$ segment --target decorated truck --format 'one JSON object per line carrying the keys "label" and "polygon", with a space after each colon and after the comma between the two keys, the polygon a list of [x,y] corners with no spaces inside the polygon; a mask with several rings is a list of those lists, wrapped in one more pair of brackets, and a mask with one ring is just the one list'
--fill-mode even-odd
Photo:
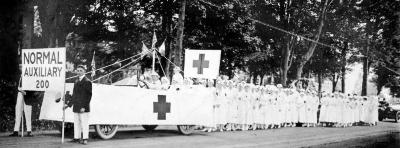
{"label": "decorated truck", "polygon": [[[92,97],[90,105],[91,110],[89,120],[89,124],[93,126],[97,135],[104,139],[109,139],[113,137],[118,130],[118,126],[123,125],[140,125],[147,130],[154,130],[159,125],[172,125],[177,126],[180,133],[185,134],[191,134],[196,125],[203,126],[213,126],[211,113],[212,114],[213,93],[212,89],[194,85],[190,86],[172,87],[167,90],[155,90],[138,87],[126,86],[120,86],[100,84],[93,83],[92,90]],[[41,110],[40,119],[44,120],[59,121],[63,121],[63,102],[60,101],[61,91],[46,91],[44,97]],[[73,131],[73,116],[72,107],[65,110],[66,133]],[[67,95],[72,95],[73,83],[67,83],[65,91]]]}

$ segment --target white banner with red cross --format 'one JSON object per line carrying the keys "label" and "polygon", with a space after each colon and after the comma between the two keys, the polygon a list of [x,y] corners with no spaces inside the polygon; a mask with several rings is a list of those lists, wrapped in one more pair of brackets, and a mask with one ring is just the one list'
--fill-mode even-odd
{"label": "white banner with red cross", "polygon": [[[134,87],[124,86],[117,86],[97,84],[93,84],[92,93],[92,98],[90,104],[90,113],[89,124],[106,124],[129,125],[150,125],[154,124],[161,125],[192,125],[215,126],[213,123],[213,91],[208,88],[193,86],[187,88],[165,90],[152,90]],[[61,92],[51,91],[46,91],[44,96],[39,119],[58,121],[62,121],[62,102],[56,102],[56,99],[60,97]],[[68,108],[66,111],[65,120],[67,122],[74,122],[72,108]],[[66,91],[70,91],[72,95],[73,83],[66,83]]]}
{"label": "white banner with red cross", "polygon": [[185,58],[184,75],[185,77],[204,78],[211,79],[215,79],[218,77],[219,73],[220,62],[221,54],[221,50],[192,50],[186,49],[185,52]]}

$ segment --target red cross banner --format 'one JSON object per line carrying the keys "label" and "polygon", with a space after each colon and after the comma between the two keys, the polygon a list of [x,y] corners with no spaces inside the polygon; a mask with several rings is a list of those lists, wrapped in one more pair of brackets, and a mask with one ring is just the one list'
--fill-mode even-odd
{"label": "red cross banner", "polygon": [[221,54],[221,50],[194,50],[186,49],[185,52],[185,57],[184,76],[187,77],[202,78],[215,79],[217,78],[219,74],[219,70]]}
{"label": "red cross banner", "polygon": [[[174,89],[166,90],[153,90],[127,86],[118,86],[98,84],[93,84],[92,89],[92,99],[90,105],[91,112],[90,113],[89,124],[109,124],[144,125],[151,125],[155,124],[160,125],[192,125],[215,126],[212,116],[213,108],[214,90],[200,86],[184,87],[178,90]],[[45,91],[39,119],[58,121],[62,121],[62,101],[56,102],[55,100],[60,97],[61,92],[53,91]],[[65,122],[74,122],[74,116],[71,108],[67,108],[65,111]],[[73,83],[66,83],[66,91],[72,92],[73,88]]]}

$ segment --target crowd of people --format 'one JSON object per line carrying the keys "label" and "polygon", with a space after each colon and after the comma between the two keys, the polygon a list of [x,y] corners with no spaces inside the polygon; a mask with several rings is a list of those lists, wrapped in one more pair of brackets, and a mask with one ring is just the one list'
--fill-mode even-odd
{"label": "crowd of people", "polygon": [[213,115],[216,128],[206,128],[205,131],[255,130],[260,129],[264,129],[299,126],[308,127],[322,126],[339,127],[347,127],[357,125],[375,125],[378,121],[378,97],[364,97],[353,95],[346,95],[342,93],[327,93],[319,94],[315,91],[292,88],[284,88],[279,83],[277,86],[271,85],[262,86],[228,80],[219,80],[216,84]]}
{"label": "crowd of people", "polygon": [[158,74],[148,69],[145,70],[143,75],[139,77],[139,85],[146,84],[149,89],[166,90],[175,85],[202,85],[205,87],[211,87],[210,91],[215,91],[213,110],[213,119],[216,126],[203,129],[207,131],[253,130],[300,126],[307,127],[325,126],[334,127],[346,127],[358,125],[376,125],[378,118],[378,97],[374,96],[367,96],[347,95],[338,92],[332,93],[319,93],[313,89],[304,88],[304,84],[300,83],[292,84],[290,88],[283,88],[281,84],[276,85],[255,85],[236,78],[229,80],[225,77],[221,77],[214,81],[203,79],[198,79],[184,78],[180,73],[180,68],[175,68],[171,83],[166,77],[160,78]]}

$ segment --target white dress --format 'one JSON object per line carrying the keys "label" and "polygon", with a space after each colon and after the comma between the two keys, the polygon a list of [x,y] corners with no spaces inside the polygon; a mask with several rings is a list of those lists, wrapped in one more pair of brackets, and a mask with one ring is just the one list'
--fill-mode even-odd
{"label": "white dress", "polygon": [[305,97],[307,97],[303,94],[304,95],[300,95],[298,98],[296,104],[297,102],[298,110],[298,121],[301,123],[305,123],[307,122],[306,113],[307,113],[306,111],[307,109]]}
{"label": "white dress", "polygon": [[224,110],[227,124],[228,123],[236,123],[237,121],[237,113],[238,115],[237,106],[237,98],[235,97],[237,93],[237,92],[233,90],[236,88],[227,88],[225,92],[226,92],[226,97],[224,94],[223,96],[226,106],[225,104]]}
{"label": "white dress", "polygon": [[327,122],[326,118],[327,114],[327,104],[328,106],[327,101],[327,97],[325,96],[321,98],[321,105],[320,112],[319,121],[322,122]]}
{"label": "white dress", "polygon": [[362,103],[361,110],[361,122],[365,122],[364,123],[368,122],[367,118],[368,116],[368,106],[367,101],[362,100],[362,101],[361,105]]}
{"label": "white dress", "polygon": [[291,119],[292,117],[291,121],[294,123],[300,122],[298,120],[298,111],[297,104],[297,100],[300,96],[298,92],[297,91],[295,92],[291,95],[290,101],[291,103],[291,113],[292,111]]}
{"label": "white dress", "polygon": [[216,105],[216,114],[217,124],[226,124],[227,122],[226,109],[227,106],[226,99],[227,88],[225,87],[217,89],[216,96],[217,94]]}
{"label": "white dress", "polygon": [[215,125],[219,124],[218,117],[218,112],[217,110],[219,109],[217,109],[219,105],[218,104],[219,96],[218,91],[220,90],[216,90],[214,93],[213,106],[213,110],[212,114],[213,120],[213,124]]}
{"label": "white dress", "polygon": [[272,124],[273,124],[273,118],[272,120],[273,112],[273,108],[272,103],[273,105],[272,98],[273,98],[271,93],[266,93],[265,97],[266,101],[265,112],[265,122],[264,120],[265,124],[269,125]]}
{"label": "white dress", "polygon": [[272,93],[271,96],[271,123],[274,124],[278,124],[279,122],[277,116],[278,118],[278,112],[277,101],[276,97],[277,97],[275,93]]}
{"label": "white dress", "polygon": [[311,113],[312,122],[310,123],[315,123],[316,125],[317,121],[317,115],[319,103],[319,99],[318,96],[313,96],[312,109],[312,115]]}
{"label": "white dress", "polygon": [[259,120],[260,124],[266,125],[264,124],[266,124],[266,120],[267,116],[266,118],[267,113],[266,110],[267,112],[266,106],[267,108],[267,99],[265,95],[267,95],[263,92],[261,92],[260,95],[260,101],[259,116]]}
{"label": "white dress", "polygon": [[238,110],[237,123],[240,124],[245,124],[246,122],[246,117],[245,113],[246,107],[245,101],[244,99],[245,95],[243,90],[239,90],[237,95],[236,95],[238,106]]}
{"label": "white dress", "polygon": [[333,117],[332,113],[334,106],[333,98],[330,94],[330,96],[327,96],[326,99],[326,104],[327,102],[326,109],[326,121],[329,122],[333,122]]}
{"label": "white dress", "polygon": [[313,103],[314,105],[313,101],[314,103],[313,98],[313,96],[309,95],[306,95],[306,100],[305,98],[306,106],[306,120],[305,118],[306,122],[304,123],[312,123],[313,121],[312,122],[313,116]]}
{"label": "white dress", "polygon": [[262,106],[261,95],[259,91],[255,92],[255,108],[254,112],[255,116],[254,122],[257,124],[261,124],[263,123],[262,120],[261,110]]}

